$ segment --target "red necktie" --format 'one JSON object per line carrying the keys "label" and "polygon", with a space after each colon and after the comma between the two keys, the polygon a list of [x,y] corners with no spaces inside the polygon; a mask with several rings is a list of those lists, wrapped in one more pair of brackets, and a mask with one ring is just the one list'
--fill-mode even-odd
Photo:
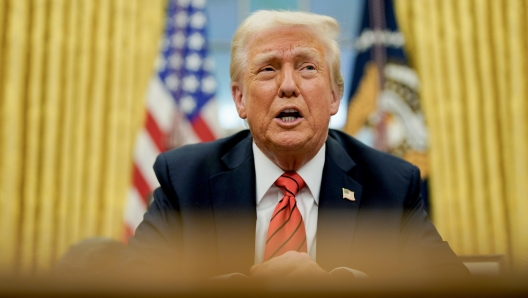
{"label": "red necktie", "polygon": [[296,172],[286,172],[276,180],[275,185],[284,190],[284,195],[275,208],[269,226],[266,241],[264,260],[265,261],[291,250],[302,252],[307,252],[306,233],[304,223],[301,215],[297,207],[295,196],[305,185],[304,181]]}

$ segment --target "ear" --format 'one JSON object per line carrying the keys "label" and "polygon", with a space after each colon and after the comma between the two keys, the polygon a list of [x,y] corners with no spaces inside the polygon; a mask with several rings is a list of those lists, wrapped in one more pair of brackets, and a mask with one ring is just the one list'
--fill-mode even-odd
{"label": "ear", "polygon": [[242,85],[238,82],[232,82],[231,85],[232,98],[233,98],[235,104],[240,118],[245,119],[247,118],[247,115],[245,107],[245,99],[243,96],[243,90]]}
{"label": "ear", "polygon": [[337,113],[339,109],[341,97],[338,92],[337,92],[334,90],[332,90],[332,101],[330,107],[330,112],[332,116],[336,114],[338,114]]}

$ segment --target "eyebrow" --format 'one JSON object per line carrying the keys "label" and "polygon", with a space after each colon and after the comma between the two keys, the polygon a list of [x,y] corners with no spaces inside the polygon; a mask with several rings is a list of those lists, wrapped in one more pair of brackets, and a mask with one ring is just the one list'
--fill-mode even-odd
{"label": "eyebrow", "polygon": [[305,58],[312,60],[317,60],[315,61],[319,62],[321,55],[321,53],[313,48],[300,47],[298,48],[294,48],[292,51],[294,55],[294,56],[298,57]]}
{"label": "eyebrow", "polygon": [[274,50],[275,51],[271,51],[257,54],[253,59],[252,64],[254,65],[258,65],[266,63],[275,59],[279,57],[280,55],[280,51]]}
{"label": "eyebrow", "polygon": [[[292,50],[293,57],[306,58],[310,60],[314,60],[318,63],[320,60],[320,53],[314,49],[310,48],[302,47],[297,47]],[[259,65],[273,60],[281,57],[280,51],[276,50],[260,53],[255,56],[252,63],[255,65]]]}

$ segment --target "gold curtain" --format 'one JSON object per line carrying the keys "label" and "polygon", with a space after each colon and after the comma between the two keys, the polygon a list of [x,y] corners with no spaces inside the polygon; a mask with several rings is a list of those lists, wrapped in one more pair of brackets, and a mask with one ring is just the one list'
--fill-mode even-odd
{"label": "gold curtain", "polygon": [[421,96],[430,134],[430,153],[432,213],[436,225],[444,237],[459,255],[482,254],[505,254],[516,269],[527,268],[528,258],[528,55],[528,0],[397,0],[395,8],[400,27],[407,41],[407,52],[422,81]]}
{"label": "gold curtain", "polygon": [[2,235],[0,243],[0,271],[16,271],[29,272],[46,270],[70,245],[82,239],[99,236],[120,239],[122,234],[122,212],[131,176],[132,150],[136,132],[143,121],[146,87],[152,72],[164,21],[165,0],[122,0],[0,0],[0,228]]}

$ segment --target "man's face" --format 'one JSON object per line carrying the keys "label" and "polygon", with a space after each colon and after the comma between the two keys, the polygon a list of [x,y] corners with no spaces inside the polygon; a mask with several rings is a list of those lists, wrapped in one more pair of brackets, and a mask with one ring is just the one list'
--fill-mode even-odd
{"label": "man's face", "polygon": [[265,154],[270,155],[292,152],[296,154],[307,155],[311,158],[320,148],[327,138],[330,117],[338,112],[340,96],[331,88],[330,71],[325,59],[326,50],[319,38],[303,26],[291,26],[271,29],[260,33],[253,37],[247,48],[247,64],[240,81],[232,84],[233,97],[240,117],[247,120],[255,142]]}

